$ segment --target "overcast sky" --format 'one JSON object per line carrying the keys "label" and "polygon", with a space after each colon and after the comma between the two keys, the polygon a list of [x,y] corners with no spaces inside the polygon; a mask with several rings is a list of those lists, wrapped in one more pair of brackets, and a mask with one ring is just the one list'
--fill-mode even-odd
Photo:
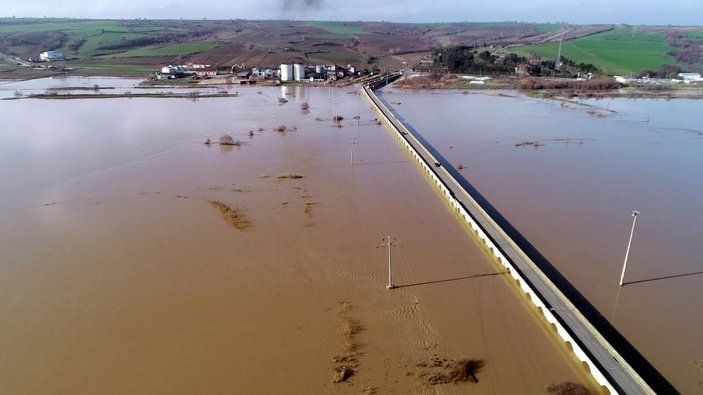
{"label": "overcast sky", "polygon": [[703,0],[593,0],[585,1],[563,0],[494,0],[490,1],[410,0],[389,1],[381,0],[166,0],[0,0],[0,16],[33,17],[119,18],[222,19],[267,19],[352,20],[408,22],[512,21],[590,23],[618,23],[660,25],[703,25]]}

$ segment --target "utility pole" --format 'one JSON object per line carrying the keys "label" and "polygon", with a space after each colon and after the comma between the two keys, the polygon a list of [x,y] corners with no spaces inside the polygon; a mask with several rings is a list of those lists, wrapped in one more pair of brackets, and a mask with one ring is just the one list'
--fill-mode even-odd
{"label": "utility pole", "polygon": [[388,248],[388,282],[387,289],[393,289],[397,287],[392,283],[392,248],[399,245],[399,244],[393,242],[398,240],[399,238],[389,235],[382,239],[383,244],[379,244]]}
{"label": "utility pole", "polygon": [[556,62],[556,66],[557,70],[560,69],[561,65],[561,57],[562,45],[564,34],[566,34],[566,32],[565,32],[561,35],[560,39],[558,51],[558,54]]}
{"label": "utility pole", "polygon": [[619,284],[620,286],[624,286],[624,277],[627,263],[630,250],[637,218],[640,212],[636,210],[632,210],[631,214],[633,218],[633,222],[629,239],[627,247],[621,276]]}

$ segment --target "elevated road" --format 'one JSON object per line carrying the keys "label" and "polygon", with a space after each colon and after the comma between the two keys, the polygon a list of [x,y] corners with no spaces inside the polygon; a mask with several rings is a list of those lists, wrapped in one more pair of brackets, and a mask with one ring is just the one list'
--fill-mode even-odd
{"label": "elevated road", "polygon": [[[536,250],[527,252],[523,248],[527,240],[519,236],[521,244],[512,239],[517,232],[501,216],[496,222],[494,210],[438,153],[417,134],[396,117],[376,95],[373,90],[399,77],[399,73],[363,85],[364,94],[388,126],[444,195],[460,217],[465,220],[510,274],[541,314],[563,340],[574,354],[588,369],[598,383],[612,394],[633,394],[678,393],[622,336],[620,336],[564,278],[559,275],[545,273],[544,264],[537,265],[531,256],[537,255],[543,259]],[[636,360],[638,368],[646,372],[656,391],[603,335],[592,323],[594,314],[599,316],[597,325],[606,329],[611,338],[615,340],[628,357]],[[566,288],[571,297],[566,296],[560,287]],[[581,311],[591,311],[588,319]]]}

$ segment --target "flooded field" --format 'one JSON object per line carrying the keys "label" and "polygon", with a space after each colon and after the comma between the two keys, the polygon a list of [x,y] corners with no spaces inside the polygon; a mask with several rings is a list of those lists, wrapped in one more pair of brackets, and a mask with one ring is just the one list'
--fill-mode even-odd
{"label": "flooded field", "polygon": [[[460,393],[541,393],[551,384],[568,381],[594,388],[594,384],[477,242],[457,220],[434,189],[353,89],[239,88],[240,97],[212,99],[13,100],[0,102],[0,193],[0,389],[1,393]],[[468,358],[478,383],[434,384],[448,379],[453,361]],[[394,290],[387,290],[387,251],[379,244],[385,235],[398,236],[400,245],[393,251]],[[216,142],[223,133],[231,135],[237,146],[204,145],[207,137]],[[625,291],[618,314],[627,314],[633,301]],[[633,277],[642,269],[633,251]],[[338,129],[331,119],[338,114],[345,118]]]}
{"label": "flooded field", "polygon": [[240,89],[239,85],[208,86],[204,85],[189,85],[177,87],[157,87],[141,84],[145,80],[138,78],[94,77],[60,76],[42,78],[22,81],[0,80],[0,99],[11,99],[50,93],[65,95],[76,95],[105,94],[109,95],[140,94],[181,94],[188,93],[192,94],[196,92],[202,95],[224,92],[232,94]]}
{"label": "flooded field", "polygon": [[[524,235],[662,373],[683,393],[699,393],[703,386],[703,315],[697,301],[703,299],[703,181],[703,125],[698,115],[702,102],[693,100],[610,99],[582,101],[575,103],[535,99],[513,92],[405,91],[389,88],[383,94],[384,99],[453,165]],[[637,222],[623,288],[618,285],[632,220],[630,213],[634,208],[641,212]]]}

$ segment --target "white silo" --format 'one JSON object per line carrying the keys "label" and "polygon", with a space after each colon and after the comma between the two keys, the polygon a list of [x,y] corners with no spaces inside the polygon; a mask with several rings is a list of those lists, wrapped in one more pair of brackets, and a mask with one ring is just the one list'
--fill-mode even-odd
{"label": "white silo", "polygon": [[304,65],[300,64],[293,64],[293,75],[295,80],[298,81],[302,81],[305,77],[305,69]]}
{"label": "white silo", "polygon": [[294,74],[293,65],[289,64],[281,64],[280,67],[280,80],[283,82],[289,81],[293,81],[294,79]]}
{"label": "white silo", "polygon": [[315,68],[315,73],[319,74],[323,74],[323,66],[321,65],[316,65]]}

